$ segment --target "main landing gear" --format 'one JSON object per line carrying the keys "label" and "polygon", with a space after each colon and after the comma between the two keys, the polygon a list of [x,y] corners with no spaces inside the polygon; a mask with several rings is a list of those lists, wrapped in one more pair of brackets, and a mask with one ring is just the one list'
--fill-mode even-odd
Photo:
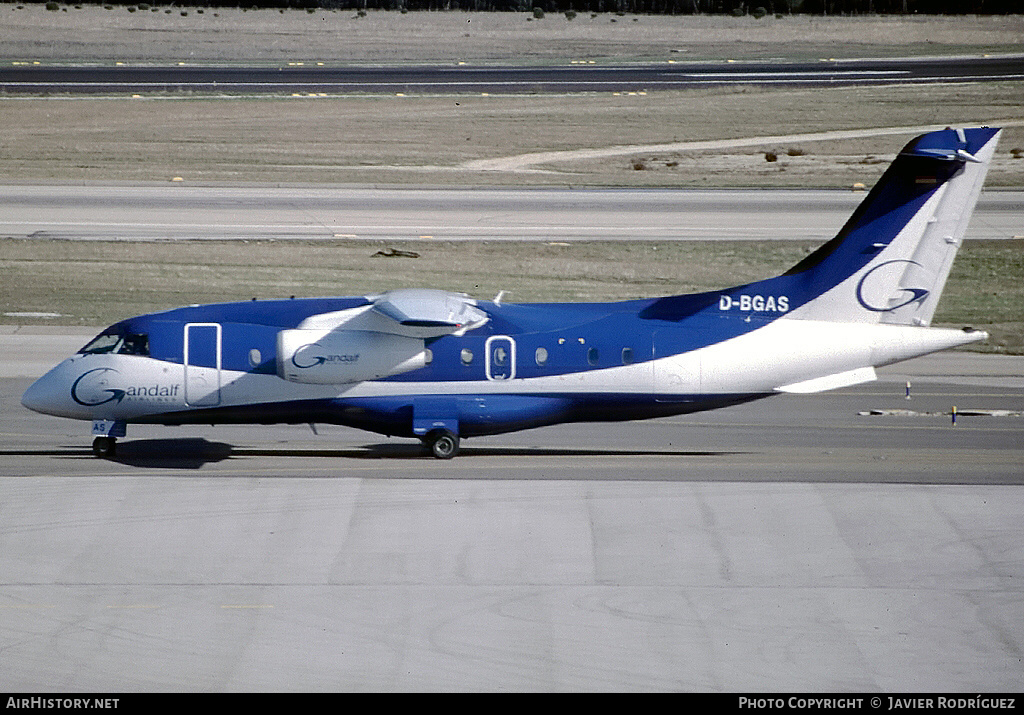
{"label": "main landing gear", "polygon": [[430,432],[424,439],[424,444],[437,459],[451,459],[456,455],[459,449],[460,437],[452,431],[445,429],[440,429]]}

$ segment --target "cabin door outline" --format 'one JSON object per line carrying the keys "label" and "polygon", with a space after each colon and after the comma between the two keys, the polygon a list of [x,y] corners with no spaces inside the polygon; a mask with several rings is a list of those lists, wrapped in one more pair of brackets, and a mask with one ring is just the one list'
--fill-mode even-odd
{"label": "cabin door outline", "polygon": [[219,405],[221,401],[222,337],[222,326],[218,323],[189,323],[184,326],[184,349],[183,354],[185,393],[185,402],[190,406],[206,407]]}
{"label": "cabin door outline", "polygon": [[514,379],[516,362],[516,345],[514,339],[509,336],[500,335],[488,337],[485,346],[485,369],[487,379],[491,381],[505,381]]}

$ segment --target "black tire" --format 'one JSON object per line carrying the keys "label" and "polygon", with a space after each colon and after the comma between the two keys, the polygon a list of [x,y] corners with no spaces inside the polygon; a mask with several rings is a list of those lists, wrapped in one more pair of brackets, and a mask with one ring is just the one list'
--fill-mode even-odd
{"label": "black tire", "polygon": [[451,459],[456,455],[459,449],[459,436],[448,430],[438,430],[430,434],[428,441],[428,445],[433,456],[439,459]]}
{"label": "black tire", "polygon": [[93,442],[92,448],[95,455],[100,458],[111,458],[115,456],[116,452],[116,438],[112,437],[96,437]]}

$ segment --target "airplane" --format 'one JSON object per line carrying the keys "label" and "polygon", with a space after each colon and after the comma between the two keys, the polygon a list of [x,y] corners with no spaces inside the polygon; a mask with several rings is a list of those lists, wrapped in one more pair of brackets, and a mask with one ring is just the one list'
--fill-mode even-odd
{"label": "airplane", "polygon": [[46,414],[92,422],[95,455],[111,459],[128,424],[337,424],[387,435],[420,439],[435,458],[453,458],[463,439],[569,422],[620,421],[662,417],[714,409],[786,393],[815,393],[874,380],[877,367],[988,338],[983,330],[929,327],[994,153],[1000,130],[981,127],[938,130],[918,136],[906,145],[836,236],[779,276],[735,287],[693,294],[603,303],[504,303],[501,294],[489,301],[435,289],[403,289],[367,296],[251,301],[189,306],[127,319],[112,325],[29,387],[21,401],[26,408]]}

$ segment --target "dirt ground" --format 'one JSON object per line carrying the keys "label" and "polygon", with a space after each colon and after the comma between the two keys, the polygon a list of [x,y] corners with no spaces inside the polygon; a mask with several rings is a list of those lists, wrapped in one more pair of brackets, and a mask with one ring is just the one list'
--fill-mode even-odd
{"label": "dirt ground", "polygon": [[0,5],[0,61],[91,62],[192,62],[237,63],[297,61],[335,63],[451,62],[488,63],[557,63],[583,59],[604,62],[774,58],[807,59],[1024,52],[1024,16],[978,17],[823,17],[796,15],[755,19],[751,17],[578,14],[571,20],[555,13],[536,20],[531,13],[416,12],[368,11],[362,17],[351,11],[203,9],[159,7],[131,12],[127,8],[69,4],[52,13],[39,5]]}
{"label": "dirt ground", "polygon": [[[160,181],[318,183],[480,185],[845,187],[874,181],[906,137],[778,145],[772,136],[835,130],[954,124],[1008,125],[988,186],[1024,186],[1024,145],[1024,82],[815,90],[740,88],[692,91],[503,96],[457,95],[286,97],[221,97],[157,93],[139,98],[0,98],[2,170],[5,181]],[[493,62],[510,63],[615,62],[767,57],[801,58],[1004,52],[1024,52],[1024,17],[769,17],[577,15],[573,20],[553,13],[538,21],[529,13],[401,12],[371,11],[367,13],[221,9],[136,9],[65,5],[58,9],[0,4],[0,63],[280,63]],[[626,145],[642,148],[598,159],[560,158],[524,170],[479,170],[474,162],[538,152],[602,149]],[[764,137],[764,145],[708,151],[645,151],[644,145]],[[780,160],[765,161],[769,150]]]}
{"label": "dirt ground", "polygon": [[[5,181],[96,181],[165,182],[177,177],[190,182],[332,184],[530,185],[672,187],[849,187],[855,183],[872,184],[905,141],[927,125],[943,124],[1007,126],[987,184],[990,188],[1024,186],[1024,145],[1024,83],[818,90],[663,92],[633,95],[483,97],[477,96],[250,98],[149,97],[137,99],[48,98],[0,100],[2,174]],[[483,170],[475,162],[553,151],[548,161],[510,170]],[[857,139],[813,139],[815,132],[905,127],[901,134],[886,132]],[[655,151],[644,146],[723,139],[722,149]],[[596,160],[556,152],[631,147]],[[813,137],[797,143],[773,139],[796,132]],[[763,143],[730,147],[730,140],[763,139]],[[777,162],[765,161],[768,150],[777,154]]]}

